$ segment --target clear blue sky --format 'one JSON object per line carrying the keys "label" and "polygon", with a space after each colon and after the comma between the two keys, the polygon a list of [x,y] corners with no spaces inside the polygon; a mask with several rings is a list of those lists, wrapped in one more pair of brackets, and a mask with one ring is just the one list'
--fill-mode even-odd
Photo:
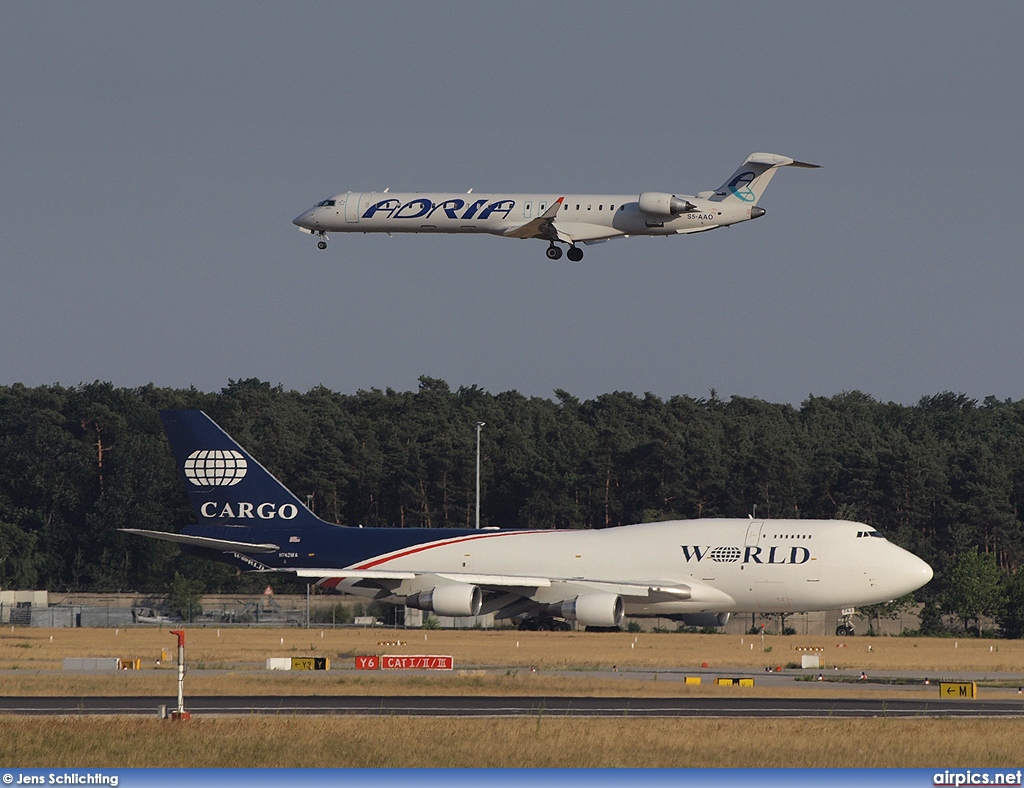
{"label": "clear blue sky", "polygon": [[[1024,218],[1017,190],[1024,108],[1024,4],[1020,3],[558,3],[7,3],[0,32],[2,187],[0,191],[0,385],[91,382],[219,389],[230,379],[256,377],[302,391],[319,384],[347,393],[366,388],[416,389],[418,376],[548,397],[558,387],[584,398],[614,390],[705,396],[709,390],[788,402],[855,389],[904,404],[941,391],[1024,399]],[[543,242],[448,236],[335,236],[324,254],[290,220],[321,198],[350,189],[692,193],[718,186],[753,150],[779,153],[823,165],[824,169],[780,171],[760,203],[769,213],[755,222],[690,238],[626,240],[590,247],[582,264],[546,260]]]}

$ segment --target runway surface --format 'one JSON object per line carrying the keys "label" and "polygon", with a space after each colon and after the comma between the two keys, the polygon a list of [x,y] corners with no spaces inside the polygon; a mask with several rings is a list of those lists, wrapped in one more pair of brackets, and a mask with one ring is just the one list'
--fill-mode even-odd
{"label": "runway surface", "polygon": [[[510,717],[521,716],[623,717],[751,717],[755,718],[948,717],[1024,717],[1024,702],[1017,700],[941,700],[838,698],[625,698],[543,697],[397,696],[198,696],[186,698],[185,709],[195,715],[273,715],[290,714],[317,715]],[[176,698],[132,696],[86,697],[0,697],[0,714],[41,715],[157,715],[159,706],[176,709]]]}

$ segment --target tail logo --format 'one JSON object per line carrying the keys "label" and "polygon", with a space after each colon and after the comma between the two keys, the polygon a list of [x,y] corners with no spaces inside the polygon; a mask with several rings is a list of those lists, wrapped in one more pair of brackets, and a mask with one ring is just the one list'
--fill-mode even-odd
{"label": "tail logo", "polygon": [[749,171],[739,174],[731,180],[727,187],[730,192],[744,202],[756,202],[756,197],[748,185],[756,179],[756,173]]}
{"label": "tail logo", "polygon": [[184,473],[189,482],[200,487],[232,486],[238,484],[247,473],[247,462],[240,452],[232,450],[199,450],[190,454],[184,464]]}

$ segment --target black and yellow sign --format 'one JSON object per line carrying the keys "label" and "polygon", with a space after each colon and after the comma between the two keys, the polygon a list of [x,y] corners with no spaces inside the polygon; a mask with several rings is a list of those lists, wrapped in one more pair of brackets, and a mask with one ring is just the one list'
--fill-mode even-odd
{"label": "black and yellow sign", "polygon": [[972,682],[940,682],[940,697],[952,699],[975,699],[977,696],[977,690],[976,683]]}
{"label": "black and yellow sign", "polygon": [[293,657],[291,660],[291,666],[292,670],[329,670],[329,659],[326,657]]}
{"label": "black and yellow sign", "polygon": [[754,687],[754,678],[728,678],[720,677],[715,679],[715,684],[722,686],[735,686]]}

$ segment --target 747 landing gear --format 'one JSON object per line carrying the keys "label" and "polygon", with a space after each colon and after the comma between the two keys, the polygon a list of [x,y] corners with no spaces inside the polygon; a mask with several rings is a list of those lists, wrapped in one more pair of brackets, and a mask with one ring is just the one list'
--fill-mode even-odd
{"label": "747 landing gear", "polygon": [[527,618],[520,622],[518,629],[521,631],[571,631],[571,625],[566,621],[545,616],[539,617]]}
{"label": "747 landing gear", "polygon": [[583,251],[580,247],[572,246],[567,250],[566,255],[569,260],[573,262],[580,262],[583,258]]}
{"label": "747 landing gear", "polygon": [[551,243],[546,251],[546,255],[549,259],[553,260],[557,260],[561,258],[562,254],[562,249],[553,243]]}

